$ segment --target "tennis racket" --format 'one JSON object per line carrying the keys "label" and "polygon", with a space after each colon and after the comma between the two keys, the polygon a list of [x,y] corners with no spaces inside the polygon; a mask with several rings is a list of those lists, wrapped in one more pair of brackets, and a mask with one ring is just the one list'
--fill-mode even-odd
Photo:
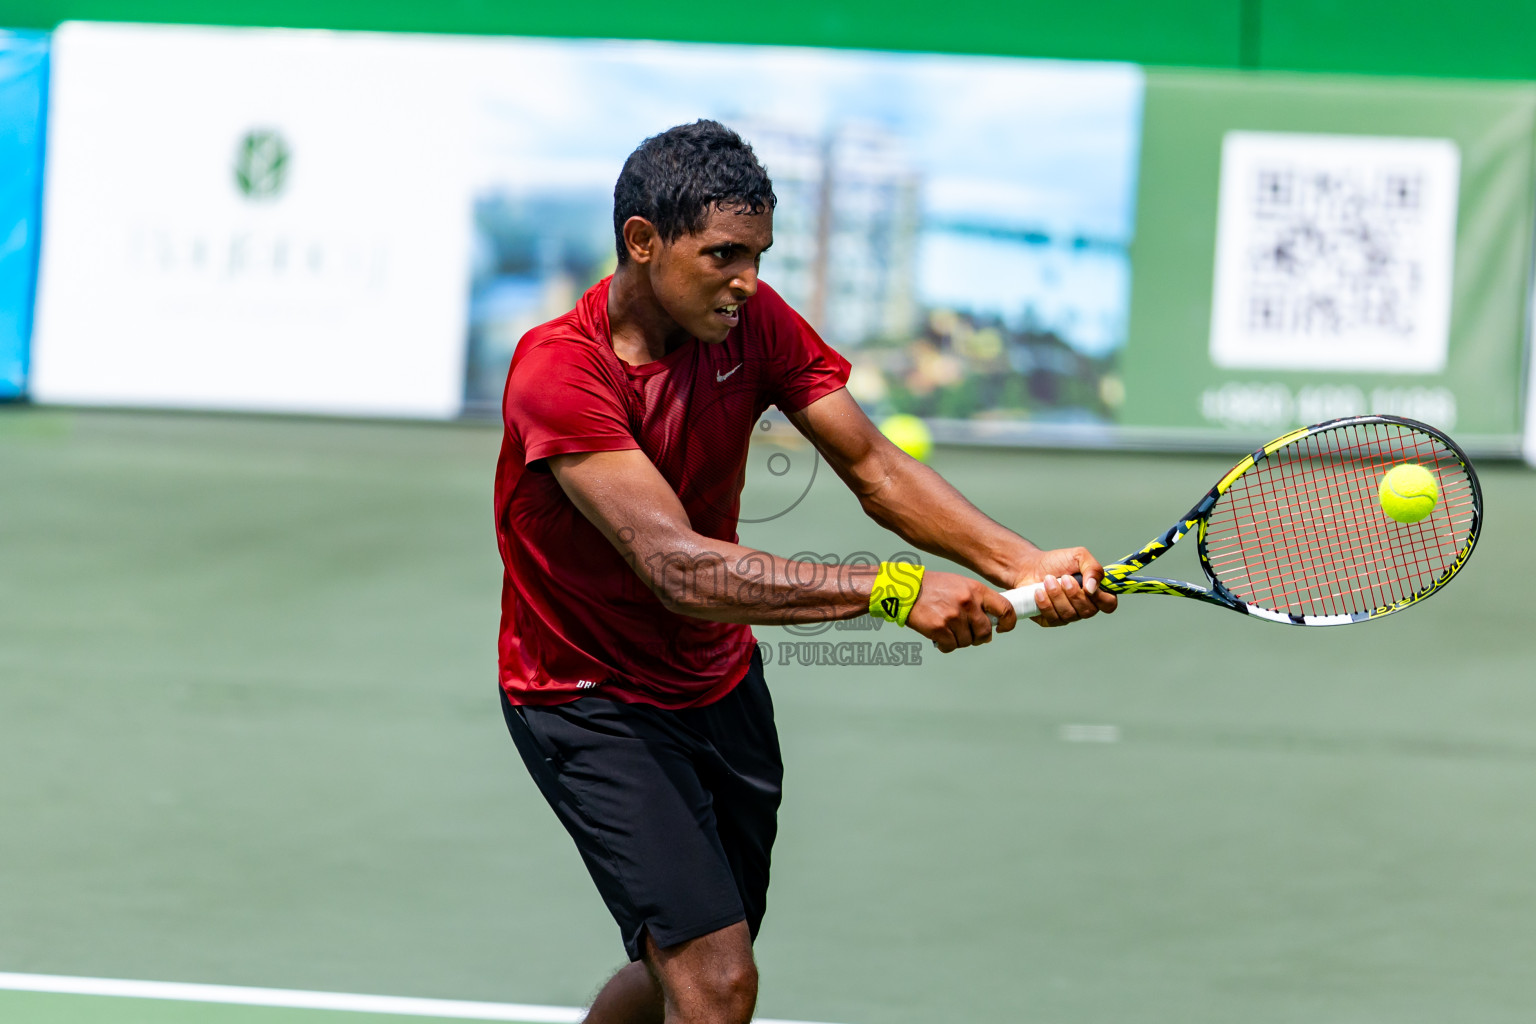
{"label": "tennis racket", "polygon": [[[1338,419],[1290,432],[1242,459],[1186,515],[1141,550],[1105,567],[1102,589],[1117,594],[1160,594],[1186,597],[1280,623],[1310,626],[1341,625],[1378,618],[1409,607],[1441,589],[1464,566],[1479,536],[1482,502],[1479,483],[1467,455],[1445,434],[1420,422],[1371,414]],[[1431,515],[1415,523],[1403,523],[1389,517],[1379,505],[1378,490],[1383,476],[1395,466],[1407,463],[1423,466],[1436,480],[1440,497]],[[1193,531],[1206,584],[1136,575]],[[1004,592],[1020,617],[1037,616],[1038,583]]]}

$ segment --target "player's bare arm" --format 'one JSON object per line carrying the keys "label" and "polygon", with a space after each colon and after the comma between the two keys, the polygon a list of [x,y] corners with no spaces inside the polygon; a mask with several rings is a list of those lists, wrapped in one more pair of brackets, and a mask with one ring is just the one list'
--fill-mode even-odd
{"label": "player's bare arm", "polygon": [[[564,455],[548,459],[551,471],[574,505],[599,528],[651,590],[674,612],[715,621],[770,625],[848,619],[867,613],[877,565],[829,565],[785,559],[745,546],[707,537],[694,531],[678,496],[642,451],[632,450]],[[1014,628],[1015,614],[1008,602],[981,582],[954,574],[928,571],[909,625],[947,651],[988,641],[993,633],[992,616],[1002,632]]]}
{"label": "player's bare arm", "polygon": [[[1097,587],[1104,568],[1084,547],[1045,550],[990,519],[931,468],[904,453],[885,437],[844,389],[829,394],[789,417],[857,496],[869,516],[916,547],[963,564],[1004,590],[1043,580],[1045,596],[1037,622],[1045,626],[1056,626],[1116,610],[1117,597]],[[932,628],[924,602],[926,582],[908,624]],[[1082,586],[1072,576],[1082,574]]]}

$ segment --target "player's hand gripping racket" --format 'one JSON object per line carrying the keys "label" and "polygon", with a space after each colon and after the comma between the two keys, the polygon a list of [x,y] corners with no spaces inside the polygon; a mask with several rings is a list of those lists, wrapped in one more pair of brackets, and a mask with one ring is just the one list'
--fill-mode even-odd
{"label": "player's hand gripping racket", "polygon": [[[1105,567],[1101,588],[1117,594],[1148,593],[1188,597],[1281,623],[1316,626],[1359,622],[1396,612],[1438,591],[1460,570],[1470,555],[1480,531],[1481,491],[1472,465],[1460,448],[1439,430],[1411,420],[1373,415],[1338,419],[1290,432],[1241,460],[1184,517],[1138,552]],[[1410,471],[1414,480],[1435,482],[1418,497],[1433,503],[1432,511],[1413,522],[1390,517],[1381,491],[1384,477],[1398,466],[1420,466],[1430,477]],[[1196,533],[1198,554],[1208,585],[1132,575],[1151,563],[1192,531]],[[1038,583],[1004,592],[1020,617],[1037,616]]]}

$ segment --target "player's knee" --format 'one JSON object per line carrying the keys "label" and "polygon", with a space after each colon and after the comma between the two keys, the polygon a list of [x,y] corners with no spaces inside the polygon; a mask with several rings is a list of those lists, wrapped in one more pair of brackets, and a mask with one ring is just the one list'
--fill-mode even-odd
{"label": "player's knee", "polygon": [[716,1024],[749,1024],[755,1006],[758,984],[758,971],[750,959],[739,960],[734,959],[715,965],[700,978],[695,993],[697,1000],[696,1010],[698,1018]]}
{"label": "player's knee", "polygon": [[722,1013],[720,1019],[743,1024],[749,1024],[755,1007],[758,988],[758,974],[755,966],[749,961],[727,969],[718,980],[717,996]]}

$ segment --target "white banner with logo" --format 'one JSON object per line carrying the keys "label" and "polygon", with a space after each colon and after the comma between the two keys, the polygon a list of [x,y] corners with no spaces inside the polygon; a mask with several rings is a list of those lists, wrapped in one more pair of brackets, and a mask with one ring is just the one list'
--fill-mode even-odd
{"label": "white banner with logo", "polygon": [[454,102],[451,48],[417,38],[376,35],[70,23],[55,34],[42,261],[30,392],[42,402],[422,417],[455,417],[462,406],[471,206],[463,176],[464,104]]}

